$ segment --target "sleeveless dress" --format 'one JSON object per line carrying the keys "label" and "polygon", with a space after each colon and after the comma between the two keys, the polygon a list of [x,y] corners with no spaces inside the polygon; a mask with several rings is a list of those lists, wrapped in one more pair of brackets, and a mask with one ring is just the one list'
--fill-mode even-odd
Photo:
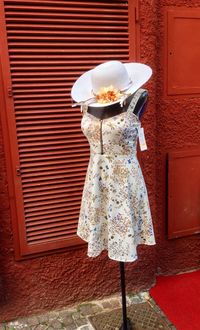
{"label": "sleeveless dress", "polygon": [[153,226],[146,187],[136,153],[138,134],[138,129],[141,125],[139,119],[133,112],[138,99],[141,93],[141,88],[135,94],[126,112],[121,113],[112,117],[101,120],[86,111],[82,115],[81,128],[90,145],[90,158],[86,175],[77,230],[77,235],[88,242],[88,248],[87,255],[90,257],[97,257],[105,248],[108,252],[108,257],[116,261],[131,262],[137,259],[137,252],[136,248],[138,244],[155,245],[155,240]]}

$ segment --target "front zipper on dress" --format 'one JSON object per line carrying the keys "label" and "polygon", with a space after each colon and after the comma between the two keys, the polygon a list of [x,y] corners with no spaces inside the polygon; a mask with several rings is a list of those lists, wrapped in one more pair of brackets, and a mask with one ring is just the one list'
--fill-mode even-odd
{"label": "front zipper on dress", "polygon": [[103,121],[101,118],[100,123],[100,140],[101,154],[103,154],[103,142],[102,131],[102,127]]}

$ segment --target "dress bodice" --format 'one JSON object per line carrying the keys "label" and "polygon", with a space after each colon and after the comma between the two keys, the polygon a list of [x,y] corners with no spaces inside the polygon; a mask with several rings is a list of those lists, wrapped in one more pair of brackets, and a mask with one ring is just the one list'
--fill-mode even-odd
{"label": "dress bodice", "polygon": [[83,116],[81,123],[81,127],[83,132],[87,139],[90,145],[90,150],[91,154],[116,155],[131,155],[135,154],[137,146],[138,129],[141,125],[140,121],[137,116],[133,112],[134,108],[141,93],[139,89],[135,94],[126,112],[123,112],[115,116],[103,119],[100,119],[91,114],[86,111]]}
{"label": "dress bodice", "polygon": [[135,153],[137,144],[138,128],[140,126],[140,122],[134,114],[128,111],[115,116],[101,120],[88,113],[83,116],[81,126],[82,130],[88,141],[90,145],[90,152],[96,154],[104,154],[111,155],[115,154],[128,155]]}

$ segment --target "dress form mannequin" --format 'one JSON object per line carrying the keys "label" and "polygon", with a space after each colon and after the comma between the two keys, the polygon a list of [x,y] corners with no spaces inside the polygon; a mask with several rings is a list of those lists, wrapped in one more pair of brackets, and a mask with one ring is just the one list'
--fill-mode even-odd
{"label": "dress form mannequin", "polygon": [[[112,117],[126,111],[134,95],[134,94],[126,98],[126,102],[123,107],[118,103],[105,107],[96,107],[88,106],[87,112],[100,119],[104,119]],[[121,286],[122,300],[123,322],[123,323],[120,328],[120,330],[133,330],[133,325],[130,320],[127,316],[126,307],[126,302],[125,281],[125,273],[124,262],[120,261],[119,263],[120,269]],[[140,119],[145,110],[147,104],[148,98],[148,92],[147,90],[143,90],[135,106],[134,110],[134,114],[138,116]]]}
{"label": "dress form mannequin", "polygon": [[149,66],[142,63],[124,63],[114,60],[99,64],[94,68],[83,73],[76,81],[72,87],[71,93],[72,99],[76,102],[73,106],[80,105],[83,113],[81,121],[81,128],[90,145],[90,156],[83,191],[77,230],[77,235],[88,243],[87,256],[96,258],[105,248],[108,252],[108,257],[120,263],[123,315],[123,323],[120,329],[127,330],[134,328],[126,317],[126,305],[124,263],[134,261],[138,258],[136,247],[140,244],[155,245],[155,238],[147,190],[137,157],[137,142],[139,137],[140,149],[145,151],[146,147],[144,135],[140,120],[146,106],[148,95],[147,91],[141,88],[150,78],[152,74],[152,70]]}

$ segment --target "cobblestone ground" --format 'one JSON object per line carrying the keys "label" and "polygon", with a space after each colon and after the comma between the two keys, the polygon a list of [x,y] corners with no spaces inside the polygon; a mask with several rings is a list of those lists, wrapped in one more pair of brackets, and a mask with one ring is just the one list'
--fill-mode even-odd
{"label": "cobblestone ground", "polygon": [[[60,310],[53,311],[42,314],[36,315],[29,317],[22,318],[5,323],[0,323],[0,330],[13,330],[17,329],[26,330],[57,330],[61,329],[66,330],[94,330],[88,319],[89,316],[103,312],[112,310],[121,307],[121,295],[115,295],[106,299],[87,302],[82,303],[69,308],[64,308]],[[127,306],[133,303],[140,303],[145,302],[152,299],[147,292],[142,292],[136,295],[130,294],[127,295]]]}

